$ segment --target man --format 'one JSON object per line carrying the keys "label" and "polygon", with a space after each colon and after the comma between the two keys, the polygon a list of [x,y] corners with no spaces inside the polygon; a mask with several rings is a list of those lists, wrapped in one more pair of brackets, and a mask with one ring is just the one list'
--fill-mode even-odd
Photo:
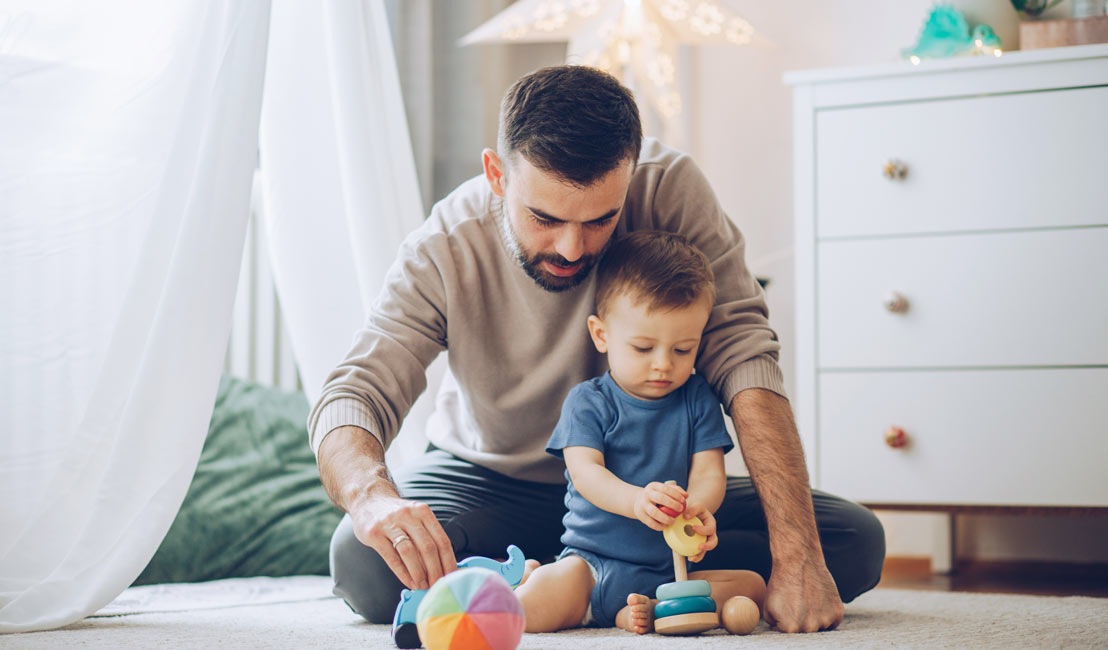
{"label": "man", "polygon": [[[332,538],[332,570],[336,593],[370,622],[390,622],[402,585],[421,590],[456,567],[455,556],[502,556],[509,543],[521,547],[529,557],[550,558],[560,550],[565,488],[562,465],[543,451],[570,387],[604,372],[604,359],[591,344],[584,324],[593,308],[594,266],[613,237],[639,228],[680,232],[709,257],[717,283],[717,299],[704,334],[696,369],[710,384],[733,419],[751,479],[729,478],[726,498],[716,514],[719,545],[697,568],[752,569],[769,580],[764,616],[781,631],[817,631],[838,625],[846,602],[877,584],[884,555],[884,534],[874,515],[858,505],[810,489],[802,451],[782,384],[776,336],[768,325],[763,292],[745,266],[743,237],[721,209],[703,175],[689,158],[642,136],[638,112],[630,93],[609,75],[586,67],[564,66],[538,70],[515,83],[502,101],[497,151],[483,151],[484,176],[466,182],[435,206],[426,224],[407,238],[347,359],[331,374],[308,422],[324,485],[336,504],[348,513]],[[384,463],[384,453],[413,402],[426,387],[425,368],[444,349],[451,367],[428,425],[429,452],[393,480]]]}

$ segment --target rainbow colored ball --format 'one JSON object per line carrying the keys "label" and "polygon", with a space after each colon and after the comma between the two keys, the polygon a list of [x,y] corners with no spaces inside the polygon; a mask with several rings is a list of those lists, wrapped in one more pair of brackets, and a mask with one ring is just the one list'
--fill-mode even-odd
{"label": "rainbow colored ball", "polygon": [[438,580],[427,592],[417,609],[416,620],[420,639],[427,650],[514,650],[518,645],[524,629],[524,617],[522,605],[510,586],[500,575],[484,568],[464,568],[451,573]]}

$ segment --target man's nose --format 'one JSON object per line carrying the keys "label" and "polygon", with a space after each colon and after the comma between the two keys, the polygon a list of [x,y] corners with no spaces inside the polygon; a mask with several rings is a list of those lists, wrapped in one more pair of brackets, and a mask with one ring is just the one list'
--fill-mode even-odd
{"label": "man's nose", "polygon": [[585,252],[584,232],[581,224],[574,224],[570,223],[565,225],[559,235],[555,248],[557,253],[569,262],[575,262],[581,258]]}

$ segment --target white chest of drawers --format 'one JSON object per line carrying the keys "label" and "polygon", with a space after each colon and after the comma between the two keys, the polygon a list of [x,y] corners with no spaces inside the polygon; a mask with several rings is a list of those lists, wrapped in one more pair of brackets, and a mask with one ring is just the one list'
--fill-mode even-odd
{"label": "white chest of drawers", "polygon": [[[785,80],[794,86],[797,419],[815,486],[874,506],[958,506],[1108,507],[1108,45],[1095,45],[1003,55],[856,69],[791,73]],[[906,446],[887,444],[884,433],[894,426],[906,432]]]}

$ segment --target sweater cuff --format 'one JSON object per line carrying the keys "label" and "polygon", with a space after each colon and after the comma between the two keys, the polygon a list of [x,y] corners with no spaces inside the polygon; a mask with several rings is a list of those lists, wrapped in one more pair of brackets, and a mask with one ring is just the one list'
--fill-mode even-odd
{"label": "sweater cuff", "polygon": [[318,452],[321,442],[330,432],[339,427],[353,425],[364,429],[372,434],[382,444],[382,449],[386,448],[385,442],[376,425],[376,420],[370,412],[365,403],[357,399],[345,397],[332,400],[322,407],[311,432],[310,443],[313,451],[318,457]]}
{"label": "sweater cuff", "polygon": [[761,388],[769,390],[788,400],[784,386],[783,375],[779,365],[776,360],[767,355],[762,355],[745,361],[733,370],[724,382],[723,395],[726,399],[724,406],[725,411],[729,411],[735,397],[739,392],[751,388]]}

